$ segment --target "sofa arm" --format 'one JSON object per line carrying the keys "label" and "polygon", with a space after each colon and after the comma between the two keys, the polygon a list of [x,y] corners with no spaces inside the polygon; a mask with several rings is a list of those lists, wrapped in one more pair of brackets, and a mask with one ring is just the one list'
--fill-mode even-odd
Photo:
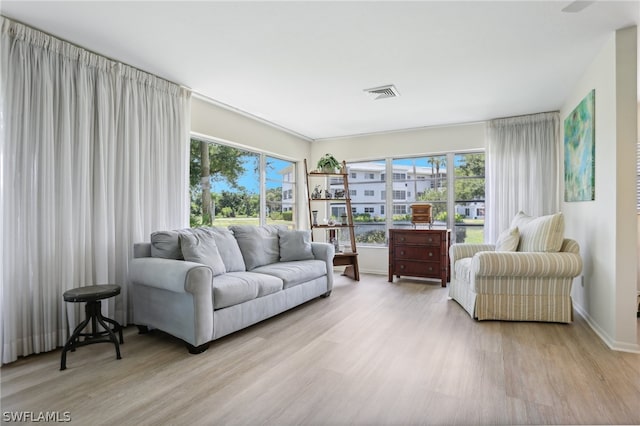
{"label": "sofa arm", "polygon": [[312,242],[311,245],[313,254],[316,259],[325,261],[327,270],[327,278],[328,282],[327,286],[327,290],[331,292],[333,285],[333,259],[335,255],[335,249],[333,245],[328,243],[316,242]]}
{"label": "sofa arm", "polygon": [[129,273],[130,281],[134,284],[140,284],[171,291],[178,293],[188,292],[194,294],[208,294],[211,301],[212,283],[212,271],[210,267],[199,263],[178,260],[159,258],[138,258],[131,261]]}
{"label": "sofa arm", "polygon": [[477,276],[489,276],[496,277],[500,276],[539,277],[576,277],[582,272],[582,260],[578,254],[558,252],[551,253],[533,252],[479,252],[473,256],[471,264],[471,273]]}

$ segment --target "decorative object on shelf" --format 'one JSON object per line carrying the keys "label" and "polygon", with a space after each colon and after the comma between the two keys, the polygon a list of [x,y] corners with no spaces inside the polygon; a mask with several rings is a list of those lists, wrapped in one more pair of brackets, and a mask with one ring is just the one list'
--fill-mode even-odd
{"label": "decorative object on shelf", "polygon": [[327,153],[322,157],[318,161],[317,166],[320,171],[324,173],[336,173],[341,167],[341,163],[331,154]]}
{"label": "decorative object on shelf", "polygon": [[311,195],[311,198],[314,199],[318,199],[322,198],[322,191],[320,187],[320,185],[316,185]]}
{"label": "decorative object on shelf", "polygon": [[348,225],[348,218],[346,213],[342,213],[341,216],[341,224],[344,225]]}
{"label": "decorative object on shelf", "polygon": [[410,205],[412,213],[411,223],[415,226],[419,223],[428,224],[430,230],[432,227],[433,219],[431,214],[432,208],[432,204],[428,203],[414,203]]}
{"label": "decorative object on shelf", "polygon": [[334,237],[332,242],[334,246],[336,254],[341,252],[339,245],[339,241],[337,237]]}
{"label": "decorative object on shelf", "polygon": [[325,198],[327,199],[331,199],[332,197],[331,192],[328,190],[323,191],[325,192]]}
{"label": "decorative object on shelf", "polygon": [[344,189],[336,189],[334,192],[334,197],[337,198],[345,198],[345,193]]}
{"label": "decorative object on shelf", "polygon": [[334,226],[336,224],[334,219],[332,218],[331,217],[328,221],[328,226]]}
{"label": "decorative object on shelf", "polygon": [[318,226],[317,218],[318,212],[317,210],[314,210],[312,211],[313,219],[312,225],[314,226]]}

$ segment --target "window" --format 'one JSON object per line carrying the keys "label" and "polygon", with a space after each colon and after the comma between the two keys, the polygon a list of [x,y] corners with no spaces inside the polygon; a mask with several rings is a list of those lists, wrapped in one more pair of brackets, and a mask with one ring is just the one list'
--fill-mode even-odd
{"label": "window", "polygon": [[[386,243],[386,230],[390,227],[412,227],[410,205],[414,202],[428,202],[432,204],[433,226],[437,229],[452,228],[454,242],[483,242],[483,233],[485,209],[484,202],[484,153],[452,153],[418,157],[398,158],[347,164],[364,172],[365,176],[373,171],[385,170],[385,174],[380,171],[381,181],[350,182],[350,186],[365,188],[363,194],[368,199],[352,197],[352,205],[359,207],[360,214],[354,214],[356,237],[358,244],[367,244],[382,245]],[[381,197],[373,198],[377,201],[372,203],[372,198],[378,191]],[[387,190],[391,190],[391,199],[387,199]],[[390,181],[385,180],[385,176],[390,176]],[[385,216],[387,212],[391,212],[390,217]]]}
{"label": "window", "polygon": [[406,191],[398,190],[394,190],[393,193],[393,199],[396,200],[406,200],[407,198],[407,196]]}
{"label": "window", "polygon": [[373,173],[365,173],[365,179],[374,180],[375,178],[375,174]]}
{"label": "window", "polygon": [[357,195],[357,190],[353,189],[351,189],[349,190],[350,198],[356,197]]}
{"label": "window", "polygon": [[350,179],[357,179],[357,173],[355,172],[351,172],[350,175]]}
{"label": "window", "polygon": [[485,240],[483,234],[485,210],[485,179],[484,154],[479,153],[471,154],[456,154],[454,158],[455,172],[455,225],[456,233],[455,242],[466,242],[481,243]]}
{"label": "window", "polygon": [[295,198],[296,188],[294,163],[256,152],[249,151],[213,142],[191,139],[190,173],[190,222],[192,227],[201,226],[226,226],[239,223],[248,224],[284,224],[295,228]]}
{"label": "window", "polygon": [[402,205],[394,204],[393,207],[393,214],[396,215],[403,215],[407,214],[407,207],[406,205]]}

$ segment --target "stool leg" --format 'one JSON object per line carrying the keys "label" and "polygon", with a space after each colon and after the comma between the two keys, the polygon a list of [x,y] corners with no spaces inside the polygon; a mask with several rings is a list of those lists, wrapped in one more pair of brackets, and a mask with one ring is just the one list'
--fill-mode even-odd
{"label": "stool leg", "polygon": [[121,359],[121,357],[119,345],[118,340],[115,335],[114,333],[104,320],[105,318],[98,311],[98,315],[96,317],[97,320],[107,332],[111,341],[113,342],[116,348],[117,359]]}
{"label": "stool leg", "polygon": [[100,315],[103,321],[113,324],[113,329],[114,333],[117,332],[119,333],[119,338],[120,344],[123,344],[122,326],[116,321],[112,319]]}
{"label": "stool leg", "polygon": [[69,350],[75,350],[75,341],[79,339],[79,335],[89,322],[91,317],[88,314],[85,319],[75,328],[71,336],[67,341],[63,349],[62,353],[61,362],[61,366],[60,370],[66,370],[66,352]]}

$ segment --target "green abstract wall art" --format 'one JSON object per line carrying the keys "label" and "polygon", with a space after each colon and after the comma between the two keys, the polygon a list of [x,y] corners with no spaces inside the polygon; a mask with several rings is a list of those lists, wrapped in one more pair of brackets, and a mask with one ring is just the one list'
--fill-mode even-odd
{"label": "green abstract wall art", "polygon": [[592,90],[569,115],[564,121],[564,175],[565,201],[569,202],[578,201],[589,201],[595,199],[595,90]]}

